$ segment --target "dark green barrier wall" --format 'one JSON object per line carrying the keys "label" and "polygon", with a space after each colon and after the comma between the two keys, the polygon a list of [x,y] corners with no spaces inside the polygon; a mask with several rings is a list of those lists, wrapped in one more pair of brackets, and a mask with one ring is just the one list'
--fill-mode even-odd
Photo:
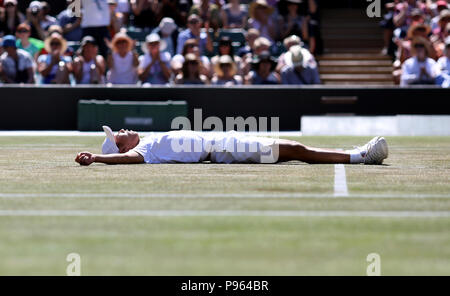
{"label": "dark green barrier wall", "polygon": [[374,87],[360,88],[312,87],[241,87],[237,88],[205,87],[165,87],[151,88],[129,87],[101,87],[19,86],[1,86],[0,91],[0,130],[77,130],[77,105],[79,100],[86,99],[125,101],[146,101],[185,100],[189,107],[189,117],[192,121],[194,108],[202,108],[203,118],[214,115],[224,120],[226,116],[280,117],[280,130],[300,130],[300,116],[339,113],[365,115],[424,114],[449,114],[448,102],[450,97],[450,89],[412,87],[408,88],[378,88]]}
{"label": "dark green barrier wall", "polygon": [[180,116],[184,117],[188,117],[188,107],[186,101],[166,101],[148,102],[128,101],[80,100],[78,103],[78,122],[77,126],[79,131],[96,131],[101,130],[101,125],[108,125],[114,130],[127,129],[139,131],[166,131],[171,129],[171,124],[173,119]]}

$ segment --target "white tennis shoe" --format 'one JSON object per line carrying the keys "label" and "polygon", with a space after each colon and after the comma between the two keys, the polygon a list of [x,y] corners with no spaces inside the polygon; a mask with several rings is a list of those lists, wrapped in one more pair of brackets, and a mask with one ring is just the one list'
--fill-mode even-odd
{"label": "white tennis shoe", "polygon": [[366,144],[364,146],[356,147],[357,150],[359,150],[364,160],[364,164],[378,165],[382,164],[384,159],[388,158],[388,146],[386,141],[384,137],[375,137],[370,141]]}

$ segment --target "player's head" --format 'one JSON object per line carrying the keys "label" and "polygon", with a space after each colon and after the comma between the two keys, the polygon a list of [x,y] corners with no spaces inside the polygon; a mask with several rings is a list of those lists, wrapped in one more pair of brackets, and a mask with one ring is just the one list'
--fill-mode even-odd
{"label": "player's head", "polygon": [[125,153],[134,148],[138,145],[140,140],[139,135],[136,131],[122,129],[114,135],[111,129],[107,126],[103,126],[106,136],[106,138],[102,146],[102,153],[104,154],[121,153]]}

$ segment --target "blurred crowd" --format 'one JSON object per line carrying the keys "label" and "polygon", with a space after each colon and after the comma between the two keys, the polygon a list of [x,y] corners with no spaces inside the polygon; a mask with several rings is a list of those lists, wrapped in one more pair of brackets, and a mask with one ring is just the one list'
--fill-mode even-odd
{"label": "blurred crowd", "polygon": [[[317,0],[257,0],[253,1],[223,0],[67,0],[67,8],[54,16],[48,2],[32,1],[24,12],[19,9],[17,0],[0,0],[0,83],[61,84],[133,84],[144,85],[193,84],[231,85],[252,84],[321,84],[315,56],[321,49]],[[81,16],[76,15],[78,2],[81,3]]]}
{"label": "blurred crowd", "polygon": [[394,58],[394,70],[393,75],[396,83],[404,86],[409,85],[422,84],[441,85],[445,87],[450,87],[450,6],[447,0],[425,0],[421,1],[413,0],[396,0],[393,2],[386,4],[387,13],[385,14],[381,24],[384,29],[384,38],[385,46],[382,53],[390,55]]}

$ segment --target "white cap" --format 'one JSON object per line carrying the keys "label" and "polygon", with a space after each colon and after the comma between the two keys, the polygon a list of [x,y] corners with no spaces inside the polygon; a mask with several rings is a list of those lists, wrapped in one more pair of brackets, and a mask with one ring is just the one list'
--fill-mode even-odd
{"label": "white cap", "polygon": [[149,34],[146,38],[146,43],[160,42],[161,40],[159,34],[155,33],[153,33]]}
{"label": "white cap", "polygon": [[166,35],[171,35],[176,28],[177,30],[177,26],[172,18],[166,17],[162,19],[159,25],[159,27],[162,33]]}
{"label": "white cap", "polygon": [[31,9],[36,8],[34,9],[39,9],[39,10],[43,8],[42,3],[39,1],[33,1],[29,4],[29,8]]}
{"label": "white cap", "polygon": [[17,0],[5,0],[4,3],[5,7],[6,5],[6,4],[10,3],[14,3],[12,4],[17,5]]}
{"label": "white cap", "polygon": [[286,64],[289,66],[296,67],[301,66],[306,68],[311,58],[311,55],[307,50],[303,48],[299,45],[295,45],[290,48],[288,52],[286,52],[285,57]]}
{"label": "white cap", "polygon": [[112,154],[119,153],[119,149],[116,144],[113,132],[109,126],[102,126],[104,131],[106,135],[106,137],[103,143],[102,148],[102,153],[105,154]]}

